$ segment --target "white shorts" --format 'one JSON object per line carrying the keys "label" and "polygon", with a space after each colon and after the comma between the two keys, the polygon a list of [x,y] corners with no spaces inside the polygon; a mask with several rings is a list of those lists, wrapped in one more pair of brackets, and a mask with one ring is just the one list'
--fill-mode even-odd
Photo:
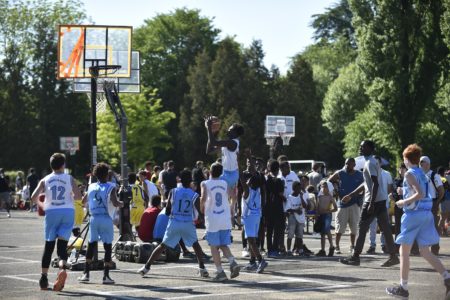
{"label": "white shorts", "polygon": [[357,234],[358,230],[358,225],[360,218],[361,209],[357,204],[351,205],[353,206],[342,208],[338,208],[335,221],[335,232],[341,234],[345,233],[348,223],[349,225],[351,234]]}
{"label": "white shorts", "polygon": [[288,217],[288,238],[290,239],[294,238],[294,235],[297,238],[303,238],[303,232],[305,224],[303,223],[298,222],[295,217],[294,214],[290,214]]}

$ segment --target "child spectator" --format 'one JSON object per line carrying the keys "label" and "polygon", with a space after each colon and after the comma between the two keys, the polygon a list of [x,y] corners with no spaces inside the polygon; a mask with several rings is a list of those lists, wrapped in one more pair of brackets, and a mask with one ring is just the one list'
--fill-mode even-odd
{"label": "child spectator", "polygon": [[329,257],[333,256],[335,248],[333,244],[331,229],[332,213],[337,211],[337,206],[336,202],[330,193],[328,186],[327,181],[323,180],[320,182],[321,192],[318,198],[318,203],[317,212],[318,216],[317,221],[320,225],[321,243],[321,250],[315,254],[318,256],[326,256],[325,247],[325,237],[327,237],[329,242],[330,246],[328,254]]}
{"label": "child spectator", "polygon": [[286,208],[286,212],[288,217],[288,227],[287,250],[287,254],[292,256],[291,245],[294,234],[296,239],[295,243],[297,248],[297,252],[299,256],[309,256],[303,250],[303,232],[306,220],[305,215],[308,204],[307,205],[308,198],[307,194],[301,192],[301,184],[298,180],[292,183],[292,194],[288,196]]}

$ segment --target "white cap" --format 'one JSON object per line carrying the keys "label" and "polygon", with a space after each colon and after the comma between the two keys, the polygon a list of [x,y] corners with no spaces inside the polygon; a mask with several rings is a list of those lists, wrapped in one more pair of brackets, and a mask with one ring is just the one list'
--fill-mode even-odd
{"label": "white cap", "polygon": [[430,158],[427,156],[424,156],[420,157],[420,162],[425,162],[429,164],[431,163]]}

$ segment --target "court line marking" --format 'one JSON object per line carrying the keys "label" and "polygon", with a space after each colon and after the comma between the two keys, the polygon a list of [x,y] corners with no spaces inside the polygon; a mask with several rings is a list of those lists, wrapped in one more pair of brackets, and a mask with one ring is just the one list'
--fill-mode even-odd
{"label": "court line marking", "polygon": [[26,264],[37,263],[41,263],[41,261],[24,262],[20,261],[15,261],[17,262],[6,262],[0,263],[0,265],[16,264]]}
{"label": "court line marking", "polygon": [[[83,288],[70,288],[73,286],[67,286],[70,291],[77,291],[86,292],[98,295],[107,296],[112,296],[117,299],[136,299],[133,297],[129,297],[117,295],[121,293],[150,292],[155,292],[167,290],[180,289],[180,290],[190,288],[210,288],[219,286],[236,287],[240,287],[248,285],[261,284],[273,284],[291,282],[289,283],[298,282],[317,282],[310,280],[295,278],[284,278],[281,280],[261,281],[261,282],[256,281],[248,282],[242,282],[231,284],[206,284],[195,286],[163,287],[151,289],[144,289],[124,290],[107,292]],[[352,285],[330,285],[329,284],[320,287],[300,288],[292,288],[276,290],[241,291],[237,292],[224,293],[192,295],[163,298],[164,299],[188,299],[200,297],[226,296],[248,294],[253,294],[283,292],[306,291],[313,291],[327,289],[338,289],[352,287]],[[38,280],[13,276],[4,276],[2,277],[13,279],[36,283],[40,282]],[[52,285],[54,283],[48,282]]]}
{"label": "court line marking", "polygon": [[270,293],[288,292],[309,291],[317,291],[327,289],[339,289],[351,287],[351,285],[329,285],[329,286],[305,288],[292,288],[288,289],[270,290],[248,291],[235,292],[227,293],[205,294],[196,295],[182,296],[163,298],[164,299],[188,299],[204,297],[220,297],[236,295],[241,295]]}
{"label": "court line marking", "polygon": [[22,262],[27,262],[31,263],[40,262],[38,261],[25,259],[17,258],[12,257],[0,256],[0,259],[4,259],[17,261]]}

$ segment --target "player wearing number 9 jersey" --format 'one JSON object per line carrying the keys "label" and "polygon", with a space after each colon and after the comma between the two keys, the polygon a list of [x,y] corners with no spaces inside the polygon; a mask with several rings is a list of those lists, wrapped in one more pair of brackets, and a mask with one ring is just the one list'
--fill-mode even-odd
{"label": "player wearing number 9 jersey", "polygon": [[[67,245],[70,237],[74,222],[74,198],[81,199],[81,193],[72,176],[64,173],[65,163],[65,155],[60,153],[55,153],[50,158],[50,165],[53,172],[41,180],[38,186],[33,193],[32,199],[39,207],[45,211],[44,227],[45,231],[45,244],[44,253],[42,257],[42,274],[39,283],[42,290],[48,290],[48,281],[47,276],[52,254],[57,240],[57,254],[60,259],[58,275],[52,290],[59,291],[63,289],[66,278]],[[44,202],[37,201],[40,193],[45,192],[45,198]]]}
{"label": "player wearing number 9 jersey", "polygon": [[198,199],[199,195],[190,188],[190,184],[192,180],[192,176],[190,170],[183,170],[180,175],[182,187],[172,189],[169,193],[169,200],[166,209],[166,215],[169,215],[169,222],[162,242],[152,253],[146,264],[137,272],[143,276],[149,272],[150,268],[154,261],[158,259],[161,254],[167,247],[174,248],[182,239],[187,247],[193,246],[199,265],[198,273],[203,277],[208,277],[209,275],[203,263],[203,252],[198,242],[197,238],[196,229],[194,223],[194,212],[199,209],[199,203]]}
{"label": "player wearing number 9 jersey", "polygon": [[211,179],[201,182],[201,210],[205,213],[206,235],[206,239],[210,247],[213,258],[217,271],[214,281],[223,281],[228,279],[222,267],[219,249],[223,250],[223,253],[228,259],[230,263],[231,278],[237,277],[240,269],[233,256],[228,246],[231,244],[231,215],[230,206],[227,199],[227,181],[220,179],[223,169],[222,164],[214,163],[211,167]]}

